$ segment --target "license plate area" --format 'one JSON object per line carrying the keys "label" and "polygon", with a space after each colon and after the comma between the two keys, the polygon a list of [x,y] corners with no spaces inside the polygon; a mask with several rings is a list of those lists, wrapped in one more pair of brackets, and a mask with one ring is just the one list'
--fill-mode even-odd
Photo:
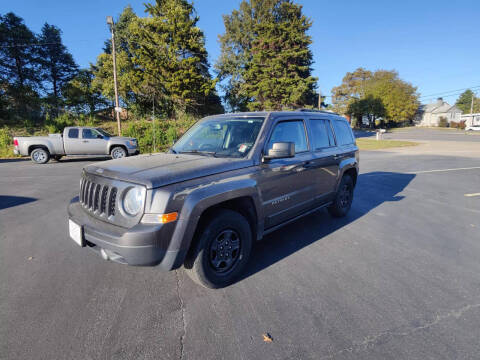
{"label": "license plate area", "polygon": [[82,226],[77,224],[73,221],[69,219],[69,234],[72,240],[79,245],[79,246],[84,247],[86,246],[85,241],[83,234],[83,230]]}

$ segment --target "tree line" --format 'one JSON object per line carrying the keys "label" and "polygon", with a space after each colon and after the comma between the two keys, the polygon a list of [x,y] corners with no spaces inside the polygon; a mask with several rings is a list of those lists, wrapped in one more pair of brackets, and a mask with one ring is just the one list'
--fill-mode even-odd
{"label": "tree line", "polygon": [[[221,54],[211,70],[205,45],[205,35],[197,25],[199,19],[192,4],[186,0],[158,0],[145,4],[146,17],[140,17],[128,5],[115,21],[115,30],[118,85],[121,106],[139,117],[150,115],[154,107],[161,116],[174,118],[180,114],[206,115],[226,111],[217,92],[217,86],[222,90],[224,103],[228,111],[290,109],[312,105],[316,102],[315,95],[316,79],[311,75],[313,58],[310,46],[312,39],[307,33],[311,26],[311,20],[302,13],[302,7],[291,0],[242,0],[238,9],[223,17],[225,32],[220,36]],[[112,47],[109,38],[105,42],[103,51],[88,68],[80,69],[62,41],[61,30],[57,27],[46,23],[39,34],[32,32],[20,17],[11,12],[0,17],[0,119],[7,123],[24,121],[41,123],[46,118],[53,118],[66,111],[91,116],[112,107],[114,98]]]}

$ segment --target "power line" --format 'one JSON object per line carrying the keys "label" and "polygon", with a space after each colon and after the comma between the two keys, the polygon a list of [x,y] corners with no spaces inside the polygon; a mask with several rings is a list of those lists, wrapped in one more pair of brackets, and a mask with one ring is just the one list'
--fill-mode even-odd
{"label": "power line", "polygon": [[443,96],[441,95],[447,96],[447,94],[454,93],[461,91],[470,90],[478,88],[480,88],[480,85],[476,86],[465,88],[454,90],[437,93],[426,95],[421,96],[420,98],[424,98],[434,96]]}

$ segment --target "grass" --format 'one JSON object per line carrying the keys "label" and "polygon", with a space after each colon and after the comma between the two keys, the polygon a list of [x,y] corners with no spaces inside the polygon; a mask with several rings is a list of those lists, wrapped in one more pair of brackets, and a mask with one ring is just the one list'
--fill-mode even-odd
{"label": "grass", "polygon": [[400,147],[415,146],[419,143],[409,141],[389,140],[378,140],[370,139],[360,138],[355,141],[360,150],[375,150],[391,148]]}

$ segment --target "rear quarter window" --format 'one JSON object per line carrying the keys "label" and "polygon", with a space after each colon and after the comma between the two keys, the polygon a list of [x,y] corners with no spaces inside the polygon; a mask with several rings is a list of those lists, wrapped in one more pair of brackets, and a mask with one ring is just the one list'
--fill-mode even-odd
{"label": "rear quarter window", "polygon": [[346,121],[340,120],[334,120],[333,123],[336,137],[338,145],[346,145],[354,143],[354,139],[350,126]]}

